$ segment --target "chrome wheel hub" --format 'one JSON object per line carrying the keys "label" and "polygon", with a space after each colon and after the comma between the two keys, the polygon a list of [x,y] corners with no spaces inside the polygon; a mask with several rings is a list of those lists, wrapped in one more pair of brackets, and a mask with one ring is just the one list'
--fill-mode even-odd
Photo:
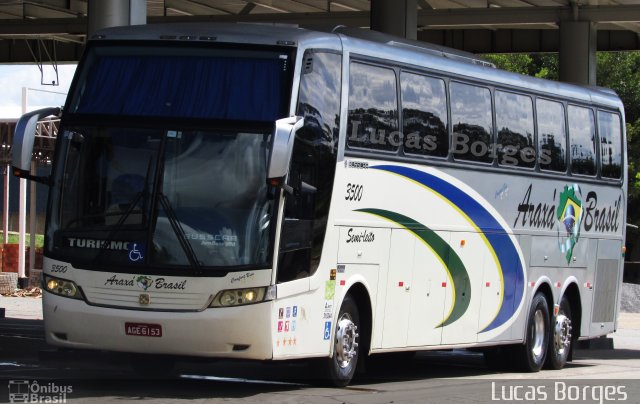
{"label": "chrome wheel hub", "polygon": [[556,318],[554,332],[554,344],[557,355],[564,355],[566,350],[570,348],[572,333],[571,335],[572,329],[571,320],[566,316],[560,312]]}
{"label": "chrome wheel hub", "polygon": [[532,353],[536,359],[540,359],[544,352],[545,337],[546,329],[545,331],[544,316],[542,310],[536,310],[534,317],[534,325],[532,331]]}
{"label": "chrome wheel hub", "polygon": [[353,358],[357,355],[358,339],[359,335],[357,331],[357,326],[352,320],[348,313],[344,313],[337,324],[335,347],[335,351],[337,362],[340,368],[345,368],[349,366]]}

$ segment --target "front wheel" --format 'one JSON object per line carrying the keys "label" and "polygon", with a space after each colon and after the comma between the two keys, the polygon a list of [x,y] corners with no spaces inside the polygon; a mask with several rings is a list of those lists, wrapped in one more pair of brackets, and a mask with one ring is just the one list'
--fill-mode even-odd
{"label": "front wheel", "polygon": [[552,324],[551,337],[549,343],[548,354],[546,362],[546,367],[552,369],[558,370],[563,368],[566,364],[572,347],[572,316],[570,304],[566,296],[563,296],[559,307],[559,311]]}
{"label": "front wheel", "polygon": [[342,303],[335,326],[333,344],[333,357],[324,360],[323,367],[326,380],[331,384],[338,387],[343,387],[349,384],[354,375],[360,354],[359,343],[360,321],[358,308],[353,298],[348,294]]}
{"label": "front wheel", "polygon": [[532,300],[527,323],[527,330],[526,341],[524,345],[517,346],[516,350],[518,365],[524,371],[531,372],[535,372],[539,371],[545,362],[547,351],[549,344],[549,335],[550,315],[548,305],[545,296],[541,293],[537,293]]}

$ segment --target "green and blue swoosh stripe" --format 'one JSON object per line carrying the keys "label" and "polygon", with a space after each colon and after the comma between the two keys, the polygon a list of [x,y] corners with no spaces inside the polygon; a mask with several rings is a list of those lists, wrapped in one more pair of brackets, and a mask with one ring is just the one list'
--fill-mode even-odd
{"label": "green and blue swoosh stripe", "polygon": [[379,209],[357,209],[356,211],[375,215],[396,223],[404,227],[416,235],[427,247],[433,251],[440,262],[447,270],[451,283],[453,289],[452,304],[450,311],[436,328],[446,326],[458,320],[467,310],[471,297],[471,290],[465,290],[457,286],[470,283],[468,273],[461,259],[448,243],[432,230],[416,221],[408,217],[395,212]]}
{"label": "green and blue swoosh stripe", "polygon": [[[524,293],[524,268],[521,261],[518,248],[509,235],[507,231],[481,203],[465,192],[454,185],[434,175],[418,170],[406,167],[391,165],[378,165],[369,168],[388,172],[404,177],[421,185],[439,195],[463,215],[485,240],[493,256],[501,276],[502,287],[503,291],[501,304],[497,313],[493,320],[479,332],[486,332],[494,329],[502,325],[510,319],[518,308]],[[463,278],[451,276],[454,284],[463,280]],[[470,299],[461,299],[467,302],[466,306],[462,305],[454,310],[463,308],[466,310]],[[453,314],[446,320],[448,324],[453,322]]]}

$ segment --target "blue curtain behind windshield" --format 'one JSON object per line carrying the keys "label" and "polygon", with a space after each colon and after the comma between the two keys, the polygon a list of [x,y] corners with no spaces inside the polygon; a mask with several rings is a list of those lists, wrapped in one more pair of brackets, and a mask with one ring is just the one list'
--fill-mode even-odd
{"label": "blue curtain behind windshield", "polygon": [[79,99],[73,112],[138,116],[154,116],[263,121],[272,121],[282,117],[282,89],[283,71],[282,62],[278,59],[191,57],[179,56],[106,56],[96,58],[86,76],[86,83],[79,85]]}

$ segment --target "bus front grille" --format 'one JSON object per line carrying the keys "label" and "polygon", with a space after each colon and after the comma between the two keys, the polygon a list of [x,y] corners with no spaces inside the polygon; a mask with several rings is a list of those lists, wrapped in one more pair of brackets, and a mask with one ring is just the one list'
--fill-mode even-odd
{"label": "bus front grille", "polygon": [[137,291],[117,290],[106,288],[94,287],[84,288],[85,295],[88,303],[93,305],[125,308],[134,309],[159,310],[197,311],[206,309],[211,301],[211,296],[200,293],[189,293],[179,292]]}

